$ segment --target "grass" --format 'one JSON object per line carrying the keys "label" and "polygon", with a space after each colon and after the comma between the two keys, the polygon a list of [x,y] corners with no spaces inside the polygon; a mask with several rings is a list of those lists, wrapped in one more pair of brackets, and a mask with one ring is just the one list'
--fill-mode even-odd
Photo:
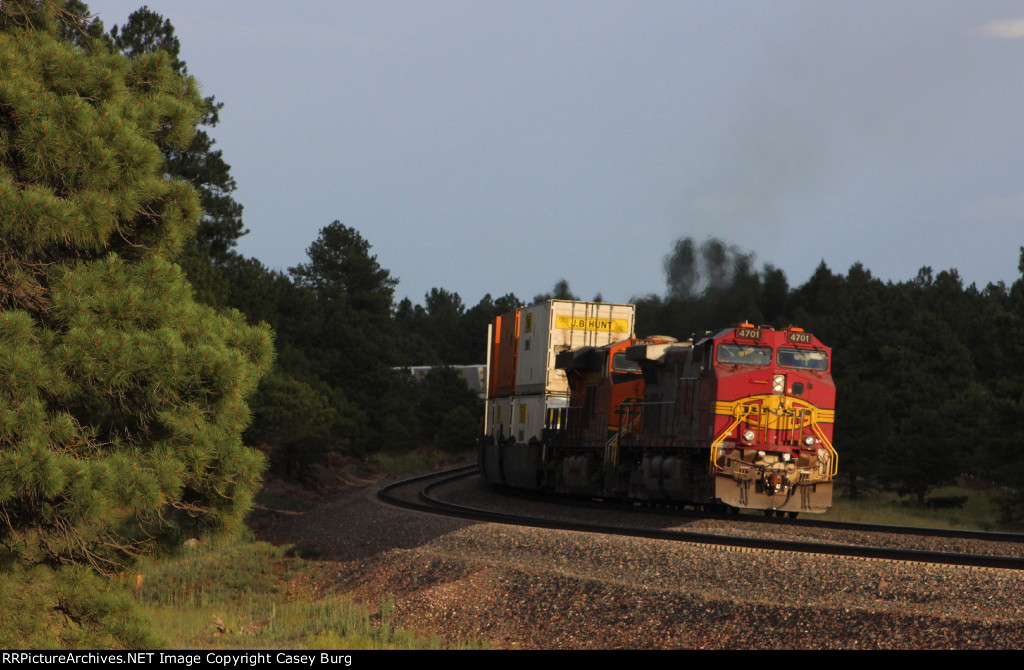
{"label": "grass", "polygon": [[386,594],[377,607],[368,607],[339,596],[321,596],[302,586],[302,575],[312,565],[300,558],[288,557],[288,548],[245,540],[183,548],[179,556],[143,562],[138,575],[126,579],[126,588],[133,590],[141,612],[162,636],[167,647],[174,649],[442,649],[441,639],[424,636],[394,626],[394,600]]}
{"label": "grass", "polygon": [[[380,603],[368,606],[337,595],[322,595],[303,583],[320,551],[315,547],[300,545],[278,547],[249,538],[227,542],[207,542],[181,548],[175,556],[142,561],[137,567],[137,573],[125,576],[119,586],[131,592],[142,615],[159,634],[165,647],[173,649],[440,649],[442,640],[394,626],[395,603],[391,594],[382,594]],[[367,465],[375,471],[401,475],[442,468],[475,456],[428,449],[397,455],[376,454]],[[260,514],[278,511],[306,511],[313,503],[287,493],[263,491],[256,495]],[[457,647],[476,647],[472,642]]]}
{"label": "grass", "polygon": [[1007,527],[999,524],[999,509],[990,492],[953,486],[948,486],[931,491],[928,498],[967,498],[962,507],[938,509],[918,505],[913,499],[886,491],[870,491],[862,494],[858,500],[850,500],[838,487],[831,508],[819,518],[831,520],[906,526],[918,526],[956,529],[1020,531],[1024,529]]}
{"label": "grass", "polygon": [[[382,594],[380,602],[368,605],[354,602],[343,596],[318,593],[304,583],[320,550],[302,545],[280,547],[248,538],[227,542],[209,542],[182,548],[175,556],[144,561],[138,567],[138,574],[124,579],[124,584],[134,595],[141,612],[161,634],[168,649],[306,649],[313,650],[416,649],[441,649],[442,640],[394,626],[395,603],[391,594]],[[419,450],[401,455],[375,455],[368,465],[375,471],[402,474],[436,470],[476,455],[454,455],[436,450]],[[309,500],[263,490],[256,496],[262,511],[304,511],[313,504]],[[456,648],[473,648],[479,645],[469,642]]]}
{"label": "grass", "polygon": [[382,471],[399,475],[408,474],[418,474],[435,471],[464,464],[476,462],[477,455],[475,451],[453,453],[431,448],[432,449],[418,449],[405,453],[376,453],[369,458],[370,465]]}

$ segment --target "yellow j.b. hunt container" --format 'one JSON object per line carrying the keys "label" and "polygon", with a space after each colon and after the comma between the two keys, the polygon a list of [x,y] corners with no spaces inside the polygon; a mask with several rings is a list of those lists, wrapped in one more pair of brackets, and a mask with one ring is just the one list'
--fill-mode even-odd
{"label": "yellow j.b. hunt container", "polygon": [[550,300],[521,309],[516,374],[516,388],[519,396],[545,393],[568,394],[568,386],[564,370],[555,369],[555,358],[559,352],[586,346],[599,347],[633,337],[635,313],[635,305],[556,300]]}
{"label": "yellow j.b. hunt container", "polygon": [[522,307],[497,318],[491,330],[486,434],[501,439],[512,439],[522,444],[533,438],[540,439],[543,430],[558,422],[568,404],[569,390],[565,372],[555,367],[555,357],[562,351],[592,346],[599,347],[634,337],[635,305],[561,300],[549,300],[527,307]]}

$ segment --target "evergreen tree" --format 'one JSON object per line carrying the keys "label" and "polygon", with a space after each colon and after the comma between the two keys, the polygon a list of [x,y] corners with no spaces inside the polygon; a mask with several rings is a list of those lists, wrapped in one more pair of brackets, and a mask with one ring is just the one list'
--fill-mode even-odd
{"label": "evergreen tree", "polygon": [[396,365],[412,367],[422,365],[438,365],[444,362],[438,352],[433,338],[427,325],[428,316],[424,307],[420,305],[413,305],[412,301],[406,297],[395,308],[393,318],[396,333],[401,343],[396,352]]}
{"label": "evergreen tree", "polygon": [[416,428],[410,417],[415,414],[416,389],[403,371],[392,369],[399,364],[391,309],[396,281],[370,252],[371,246],[356,230],[335,221],[323,229],[307,251],[309,261],[289,270],[297,288],[310,300],[301,317],[294,319],[296,330],[288,339],[315,366],[311,371],[315,378],[329,386],[344,404],[360,408],[368,419],[370,433],[350,436],[353,451],[394,447],[407,448],[415,444]]}
{"label": "evergreen tree", "polygon": [[[185,264],[190,277],[201,269],[203,262],[222,263],[229,259],[238,239],[247,233],[242,222],[242,206],[233,199],[232,194],[237,186],[223,157],[222,151],[214,149],[214,141],[205,130],[199,129],[194,134],[188,145],[183,147],[168,146],[163,148],[167,159],[166,170],[170,176],[188,181],[199,193],[203,216],[198,225],[192,246],[186,248]],[[184,77],[188,75],[187,65],[180,57],[180,44],[170,20],[144,6],[130,15],[123,27],[114,26],[110,32],[110,37],[117,51],[133,59],[158,51],[165,53],[170,57],[173,70]],[[203,114],[198,125],[212,128],[218,124],[223,103],[218,103],[212,95],[203,100]]]}
{"label": "evergreen tree", "polygon": [[311,262],[290,269],[291,273],[299,285],[309,288],[324,302],[334,302],[363,313],[376,322],[389,318],[397,279],[391,277],[389,271],[381,267],[376,257],[370,254],[370,245],[359,232],[336,220],[321,230],[317,239],[306,251]]}
{"label": "evergreen tree", "polygon": [[1019,528],[1024,525],[1024,417],[1024,247],[1020,247],[1019,268],[1020,276],[1000,301],[994,321],[998,351],[996,358],[1002,366],[999,376],[991,382],[991,422],[987,432],[991,434],[985,446],[989,475],[1004,487],[1001,495],[1003,507],[1001,511],[1002,520]]}
{"label": "evergreen tree", "polygon": [[282,374],[272,373],[262,381],[258,392],[253,400],[253,423],[246,432],[247,441],[262,447],[269,459],[271,467],[285,475],[301,475],[306,464],[319,461],[335,446],[332,436],[332,429],[337,424],[338,413],[331,405],[328,399],[309,385]]}
{"label": "evergreen tree", "polygon": [[[238,312],[217,313],[195,302],[181,269],[172,262],[192,237],[202,210],[195,188],[178,179],[165,179],[165,151],[187,147],[205,107],[193,79],[178,75],[172,57],[161,51],[126,59],[99,41],[68,41],[62,3],[6,0],[0,7],[0,311],[0,566],[0,603],[8,612],[19,607],[18,584],[37,583],[43,611],[55,613],[41,621],[20,621],[3,633],[21,637],[20,645],[71,643],[89,629],[103,645],[137,646],[141,639],[119,625],[116,611],[91,605],[86,566],[98,572],[118,571],[134,555],[187,536],[239,527],[263,469],[262,457],[242,445],[241,434],[250,419],[246,400],[272,359],[272,334],[267,327],[250,328]],[[55,574],[42,566],[67,566]]]}
{"label": "evergreen tree", "polygon": [[483,413],[482,403],[475,392],[469,389],[465,381],[451,367],[434,367],[421,380],[422,392],[419,404],[421,435],[423,440],[443,450],[456,451],[472,449],[481,429],[480,420]]}
{"label": "evergreen tree", "polygon": [[577,301],[581,299],[571,291],[568,281],[563,278],[556,282],[551,292],[535,295],[531,304],[535,304],[553,299]]}
{"label": "evergreen tree", "polygon": [[973,396],[975,375],[970,354],[948,326],[927,310],[915,309],[902,300],[907,297],[903,287],[890,287],[890,293],[895,293],[891,314],[908,314],[903,322],[889,329],[879,347],[886,376],[885,394],[872,399],[882,405],[875,413],[887,416],[891,431],[882,442],[886,457],[881,466],[884,479],[901,494],[914,496],[919,504],[925,504],[926,495],[932,488],[952,483],[969,462],[974,439],[980,433],[976,415],[964,408],[974,409],[980,405]]}
{"label": "evergreen tree", "polygon": [[487,294],[473,307],[466,311],[459,324],[459,360],[445,361],[450,364],[475,364],[484,363],[488,360],[487,343],[487,329],[494,321],[497,316],[508,313],[523,305],[514,294],[510,293],[493,300],[491,295]]}

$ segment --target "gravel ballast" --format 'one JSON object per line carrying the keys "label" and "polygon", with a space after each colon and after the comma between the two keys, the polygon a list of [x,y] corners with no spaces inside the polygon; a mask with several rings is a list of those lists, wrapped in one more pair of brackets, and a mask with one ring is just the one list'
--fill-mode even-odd
{"label": "gravel ballast", "polygon": [[375,500],[376,485],[345,490],[301,514],[278,515],[255,530],[262,540],[315,546],[323,553],[309,577],[316,592],[343,593],[374,606],[390,594],[395,602],[395,625],[437,635],[450,642],[472,640],[500,649],[956,649],[981,648],[1018,649],[1024,646],[1024,573],[998,569],[975,569],[764,551],[747,551],[666,541],[470,522],[390,507]]}

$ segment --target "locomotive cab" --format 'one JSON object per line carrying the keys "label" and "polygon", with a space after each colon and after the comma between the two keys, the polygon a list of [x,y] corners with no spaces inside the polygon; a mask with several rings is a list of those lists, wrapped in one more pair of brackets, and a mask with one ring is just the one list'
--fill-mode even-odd
{"label": "locomotive cab", "polygon": [[727,505],[769,510],[822,512],[830,505],[837,458],[832,442],[835,391],[830,372],[831,350],[797,327],[779,331],[744,324],[717,334],[707,348],[713,347],[713,363],[704,373],[709,398],[715,399],[703,409],[713,414],[709,466],[715,480],[715,497]]}
{"label": "locomotive cab", "polygon": [[569,412],[566,432],[560,437],[558,472],[559,489],[571,493],[600,493],[613,496],[625,495],[628,488],[628,473],[621,477],[619,447],[622,439],[637,430],[641,423],[644,380],[640,365],[626,355],[629,349],[640,344],[669,343],[674,338],[660,337],[643,339],[632,338],[597,348],[593,347],[562,352],[556,360],[556,367],[565,370],[570,390]]}
{"label": "locomotive cab", "polygon": [[569,438],[592,444],[602,444],[610,438],[630,433],[640,422],[640,406],[643,396],[643,374],[639,364],[627,357],[628,348],[643,344],[668,343],[674,339],[661,336],[656,339],[652,338],[643,339],[633,338],[598,348],[590,347],[562,352],[556,359],[556,367],[565,370],[570,390]]}

